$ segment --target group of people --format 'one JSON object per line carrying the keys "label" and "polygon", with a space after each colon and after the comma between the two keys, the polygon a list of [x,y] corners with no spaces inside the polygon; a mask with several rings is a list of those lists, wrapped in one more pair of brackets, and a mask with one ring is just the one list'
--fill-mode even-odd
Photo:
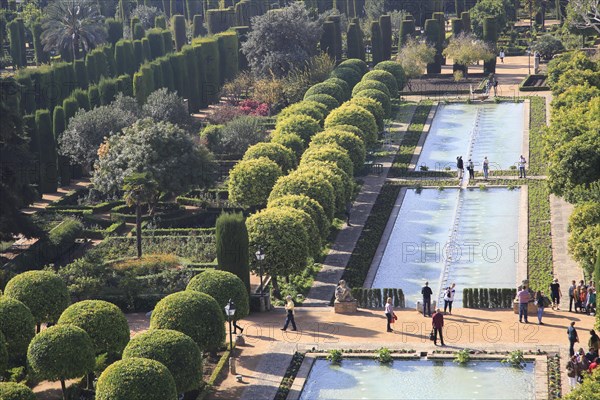
{"label": "group of people", "polygon": [[574,279],[569,289],[569,311],[573,313],[573,305],[575,313],[581,312],[590,315],[595,315],[596,311],[596,289],[593,281],[590,281],[587,285],[583,279],[577,284]]}
{"label": "group of people", "polygon": [[[458,179],[461,180],[464,174],[464,162],[461,156],[457,156],[456,162],[457,168]],[[469,173],[469,179],[475,179],[475,167],[472,159],[469,159],[466,168]],[[487,180],[487,173],[489,166],[489,162],[487,162],[487,157],[485,157],[484,162],[484,174]]]}
{"label": "group of people", "polygon": [[590,332],[590,337],[588,341],[588,350],[587,354],[582,347],[576,353],[574,350],[574,345],[579,342],[578,334],[575,328],[575,323],[573,320],[567,330],[570,346],[569,350],[570,354],[570,358],[566,366],[567,374],[572,388],[578,383],[582,383],[586,372],[592,373],[593,370],[598,367],[600,362],[599,353],[600,338],[593,329]]}

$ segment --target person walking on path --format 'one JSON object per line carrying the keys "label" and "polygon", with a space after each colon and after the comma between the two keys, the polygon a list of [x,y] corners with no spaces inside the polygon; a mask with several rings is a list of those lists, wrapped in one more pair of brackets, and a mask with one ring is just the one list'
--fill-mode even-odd
{"label": "person walking on path", "polygon": [[559,305],[560,307],[560,300],[562,297],[562,293],[560,289],[560,285],[558,282],[558,278],[555,278],[553,282],[553,283],[550,284],[550,289],[552,304],[552,309],[555,310],[560,310]]}
{"label": "person walking on path", "polygon": [[528,304],[531,300],[531,296],[527,287],[523,286],[521,290],[517,293],[517,297],[519,304],[519,322],[522,323],[524,318],[525,323],[528,323]]}
{"label": "person walking on path", "polygon": [[527,162],[526,161],[523,155],[521,155],[518,163],[519,171],[519,178],[526,178],[526,173],[525,166]]}
{"label": "person walking on path", "polygon": [[501,61],[501,63],[504,63],[505,53],[503,49],[501,49],[499,53],[499,57]]}
{"label": "person walking on path", "polygon": [[455,283],[451,283],[453,284],[447,288],[446,289],[444,296],[444,313],[445,315],[448,309],[450,316],[452,313],[452,304],[454,299],[455,293]]}
{"label": "person walking on path", "polygon": [[535,299],[535,303],[537,306],[537,313],[538,323],[539,325],[543,325],[542,319],[545,306],[545,299],[541,291],[537,291]]}
{"label": "person walking on path", "polygon": [[457,169],[458,179],[461,180],[463,176],[464,170],[464,165],[463,161],[462,156],[458,156],[457,159]]}
{"label": "person walking on path", "polygon": [[387,332],[393,332],[393,329],[391,328],[391,324],[394,323],[395,314],[393,311],[392,297],[388,297],[386,302],[385,309],[385,313],[387,320]]}
{"label": "person walking on path", "polygon": [[577,378],[579,374],[578,367],[577,356],[573,355],[571,355],[571,357],[566,366],[567,375],[569,379],[569,383],[571,388],[574,388],[577,384]]}
{"label": "person walking on path", "polygon": [[489,168],[489,161],[487,157],[488,156],[485,156],[483,162],[483,169],[484,179],[487,180],[488,180]]}
{"label": "person walking on path", "polygon": [[436,309],[438,310],[433,314],[432,319],[432,326],[434,333],[434,345],[438,346],[437,345],[438,333],[441,344],[441,346],[445,346],[442,333],[442,329],[444,324],[444,316],[440,309]]}
{"label": "person walking on path", "polygon": [[575,321],[572,321],[569,326],[567,330],[568,339],[570,344],[569,351],[570,356],[572,356],[575,354],[574,347],[575,343],[579,342],[578,336],[577,332],[575,328]]}
{"label": "person walking on path", "polygon": [[589,348],[591,352],[592,350],[598,353],[598,351],[600,344],[600,338],[593,329],[591,330],[590,331],[590,337],[588,341],[588,348]]}
{"label": "person walking on path", "polygon": [[573,312],[573,308],[572,308],[575,302],[575,298],[574,293],[577,286],[576,285],[576,281],[572,279],[572,283],[570,287],[569,288],[569,312]]}
{"label": "person walking on path", "polygon": [[425,282],[425,286],[423,287],[421,292],[423,299],[423,316],[431,316],[431,297],[433,293],[431,288],[428,286],[428,282]]}
{"label": "person walking on path", "polygon": [[352,207],[352,202],[347,202],[346,206],[345,213],[347,220],[346,222],[348,227],[352,226],[350,223],[350,219]]}
{"label": "person walking on path", "polygon": [[297,329],[295,322],[294,315],[294,303],[290,294],[286,298],[287,303],[286,301],[285,309],[287,312],[286,320],[283,328],[281,328],[282,331],[286,331],[289,324],[290,322],[292,325],[292,331],[296,331]]}
{"label": "person walking on path", "polygon": [[473,179],[475,178],[474,173],[474,164],[471,159],[469,159],[467,169],[469,173],[469,179]]}

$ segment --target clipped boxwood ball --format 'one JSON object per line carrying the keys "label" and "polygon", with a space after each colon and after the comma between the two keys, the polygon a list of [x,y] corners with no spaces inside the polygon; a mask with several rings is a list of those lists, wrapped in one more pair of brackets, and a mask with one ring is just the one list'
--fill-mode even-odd
{"label": "clipped boxwood ball", "polygon": [[382,61],[375,66],[373,70],[383,70],[391,73],[396,79],[397,85],[400,92],[404,87],[406,83],[406,75],[404,70],[402,66],[398,62],[392,61]]}
{"label": "clipped boxwood ball", "polygon": [[339,66],[331,72],[330,77],[334,78],[338,78],[343,80],[347,82],[350,88],[354,86],[359,82],[361,78],[361,74],[351,67]]}
{"label": "clipped boxwood ball", "polygon": [[17,300],[4,296],[0,298],[0,329],[5,339],[10,363],[23,363],[25,360],[29,344],[35,335],[35,321],[28,307],[21,302]]}
{"label": "clipped boxwood ball", "polygon": [[339,78],[333,77],[332,77],[328,79],[323,82],[330,82],[336,84],[342,88],[344,92],[345,98],[345,99],[349,99],[351,95],[351,89],[348,83],[344,80]]}
{"label": "clipped boxwood ball", "polygon": [[5,400],[37,400],[32,390],[23,384],[11,382],[0,382],[0,399]]}
{"label": "clipped boxwood ball", "polygon": [[307,143],[310,142],[310,139],[313,135],[322,130],[321,126],[319,125],[318,121],[306,115],[296,114],[281,120],[278,120],[276,124],[274,134],[287,134],[291,133],[297,135]]}
{"label": "clipped boxwood ball", "polygon": [[305,100],[296,103],[291,105],[285,108],[278,114],[277,119],[278,121],[289,117],[293,115],[306,115],[316,120],[322,126],[327,111],[323,105],[319,103]]}
{"label": "clipped boxwood ball", "polygon": [[99,378],[96,387],[96,400],[177,400],[178,396],[173,376],[165,366],[159,362],[154,360],[142,358],[130,358],[115,362],[106,368]]}
{"label": "clipped boxwood ball", "polygon": [[365,80],[375,80],[384,83],[388,88],[389,92],[392,97],[398,97],[398,87],[395,76],[389,72],[382,70],[372,70],[364,75],[362,79]]}
{"label": "clipped boxwood ball", "polygon": [[178,331],[163,329],[153,329],[146,332],[136,335],[128,344],[123,353],[123,359],[138,358],[142,358],[151,359],[159,362],[165,366],[173,376],[178,393],[182,393],[193,390],[198,388],[202,379],[202,355],[201,351],[195,342],[188,336]]}
{"label": "clipped boxwood ball", "polygon": [[8,352],[6,342],[4,335],[0,331],[0,374],[3,374],[6,370],[8,366]]}
{"label": "clipped boxwood ball", "polygon": [[206,294],[193,291],[182,291],[167,296],[158,302],[151,316],[150,329],[172,329],[183,333],[191,337],[203,351],[216,351],[225,341],[225,322],[221,308],[225,305],[219,305],[214,298]]}
{"label": "clipped boxwood ball", "polygon": [[362,75],[368,71],[368,66],[366,62],[360,59],[347,59],[339,64],[338,67],[349,67],[353,68],[359,73]]}
{"label": "clipped boxwood ball", "polygon": [[108,353],[110,355],[120,355],[130,339],[130,332],[128,323],[126,318],[122,311],[114,304],[100,300],[85,300],[73,304],[66,309],[58,320],[58,324],[69,324],[77,326],[86,331],[92,340],[96,354]]}
{"label": "clipped boxwood ball", "polygon": [[375,89],[364,89],[355,94],[353,98],[362,97],[371,98],[379,103],[382,107],[384,111],[384,117],[389,119],[391,112],[391,104],[390,97],[382,91]]}
{"label": "clipped boxwood ball", "polygon": [[286,173],[297,166],[297,158],[293,151],[280,144],[271,142],[261,142],[249,147],[246,151],[243,157],[243,160],[257,159],[263,157],[265,157],[276,163],[281,169],[283,173]]}
{"label": "clipped boxwood ball", "polygon": [[29,308],[37,325],[46,322],[56,322],[62,313],[68,306],[70,302],[70,298],[68,290],[64,282],[57,274],[47,271],[29,271],[20,274],[11,279],[8,283],[5,290],[5,296],[21,301]]}
{"label": "clipped boxwood ball", "polygon": [[268,203],[268,207],[290,207],[302,210],[309,214],[315,223],[322,239],[326,239],[330,231],[331,221],[329,221],[322,206],[315,200],[305,195],[286,195],[273,200]]}
{"label": "clipped boxwood ball", "polygon": [[332,162],[340,168],[350,176],[353,176],[354,169],[353,164],[348,152],[336,143],[324,143],[310,146],[305,152],[301,160],[301,164],[309,163],[312,161],[317,161]]}
{"label": "clipped boxwood ball", "polygon": [[214,298],[221,307],[225,319],[226,317],[224,308],[230,299],[234,302],[236,309],[234,319],[238,320],[242,319],[249,315],[249,297],[247,289],[239,277],[229,272],[215,269],[208,269],[192,278],[188,284],[185,290],[192,290],[207,294]]}
{"label": "clipped boxwood ball", "polygon": [[271,191],[278,178],[282,175],[282,169],[272,160],[264,156],[254,159],[249,159],[238,162],[230,171],[228,185],[229,200],[233,203],[246,207],[255,207],[264,206]]}
{"label": "clipped boxwood ball", "polygon": [[340,125],[353,125],[361,130],[363,138],[367,147],[372,145],[376,142],[378,129],[375,117],[366,109],[357,105],[349,104],[332,111],[326,119],[325,124],[325,130]]}
{"label": "clipped boxwood ball", "polygon": [[345,99],[344,93],[342,88],[338,85],[334,83],[330,82],[322,82],[316,84],[309,88],[305,94],[304,98],[305,100],[309,97],[316,94],[325,94],[329,95],[333,97],[341,104]]}
{"label": "clipped boxwood ball", "polygon": [[359,92],[366,89],[374,89],[379,90],[390,96],[389,90],[387,86],[383,83],[379,81],[373,80],[364,80],[360,82],[353,88],[352,94],[353,96],[357,94]]}
{"label": "clipped boxwood ball", "polygon": [[299,135],[293,133],[289,133],[273,132],[271,139],[271,142],[275,143],[280,144],[289,149],[293,152],[296,157],[296,160],[300,158],[304,151],[306,147],[305,142],[301,139]]}
{"label": "clipped boxwood ball", "polygon": [[339,107],[340,103],[333,97],[329,95],[325,94],[315,94],[305,98],[305,101],[312,101],[317,102],[325,106],[327,110],[327,113],[331,112],[335,108]]}
{"label": "clipped boxwood ball", "polygon": [[381,104],[375,100],[371,98],[367,97],[353,97],[350,101],[344,104],[352,104],[357,105],[365,109],[372,114],[375,119],[379,133],[384,130],[384,121],[385,113],[383,108]]}
{"label": "clipped boxwood ball", "polygon": [[365,146],[363,141],[360,137],[353,133],[333,128],[329,130],[321,132],[314,136],[311,142],[310,146],[329,144],[337,144],[347,151],[353,163],[354,169],[356,171],[360,170],[365,162],[366,152]]}

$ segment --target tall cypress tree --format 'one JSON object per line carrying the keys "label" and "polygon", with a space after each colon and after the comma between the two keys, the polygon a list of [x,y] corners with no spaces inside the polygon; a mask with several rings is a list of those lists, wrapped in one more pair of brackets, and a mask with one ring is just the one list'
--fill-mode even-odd
{"label": "tall cypress tree", "polygon": [[233,273],[243,281],[249,292],[250,290],[249,265],[249,243],[248,234],[245,223],[245,219],[241,213],[223,213],[218,218],[216,222],[216,244],[217,260],[219,269]]}
{"label": "tall cypress tree", "polygon": [[55,140],[52,131],[52,120],[49,110],[36,110],[35,119],[36,127],[40,143],[40,174],[41,178],[40,183],[40,191],[43,193],[52,193],[56,192],[58,183],[57,180],[57,156]]}
{"label": "tall cypress tree", "polygon": [[382,44],[383,59],[388,61],[391,57],[392,47],[392,36],[391,15],[382,15],[379,19],[380,28],[381,32]]}
{"label": "tall cypress tree", "polygon": [[[498,37],[498,33],[496,19],[493,17],[488,17],[484,19],[483,28],[483,40],[488,43],[491,48],[493,53],[496,54],[496,48]],[[496,56],[490,60],[484,62],[484,73],[486,74],[495,73],[496,69]]]}
{"label": "tall cypress tree", "polygon": [[182,15],[174,15],[172,18],[172,24],[175,41],[176,51],[180,51],[182,47],[186,44],[187,39],[186,32],[186,28],[185,17]]}
{"label": "tall cypress tree", "polygon": [[[62,106],[56,106],[53,111],[53,132],[56,144],[61,136],[65,129],[65,117],[64,110]],[[60,178],[61,186],[65,186],[69,185],[71,179],[69,158],[65,156],[58,155],[58,171]]]}
{"label": "tall cypress tree", "polygon": [[383,57],[383,44],[381,34],[380,24],[376,21],[371,21],[371,40],[372,56],[373,66],[384,60]]}

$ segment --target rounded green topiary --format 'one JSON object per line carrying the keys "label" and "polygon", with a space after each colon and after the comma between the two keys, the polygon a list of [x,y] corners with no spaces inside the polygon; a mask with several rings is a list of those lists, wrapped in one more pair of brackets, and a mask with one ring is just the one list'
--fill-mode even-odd
{"label": "rounded green topiary", "polygon": [[340,125],[351,125],[355,126],[361,130],[363,139],[365,139],[365,144],[369,146],[374,144],[377,138],[377,134],[378,130],[375,118],[369,111],[362,107],[352,104],[341,106],[341,107],[331,112],[326,119],[324,127],[327,129]]}
{"label": "rounded green topiary", "polygon": [[351,125],[337,125],[334,127],[326,130],[331,130],[344,131],[348,132],[353,133],[359,137],[365,142],[365,138],[363,136],[363,132],[358,127]]}
{"label": "rounded green topiary", "polygon": [[0,297],[0,331],[4,337],[8,353],[10,364],[16,364],[21,363],[25,360],[28,346],[35,334],[35,324],[33,316],[28,308],[20,301],[4,296]]}
{"label": "rounded green topiary", "polygon": [[206,294],[193,291],[183,291],[169,295],[158,302],[151,316],[150,329],[172,329],[183,333],[191,337],[203,351],[213,351],[219,348],[225,340],[225,331],[223,314],[220,306],[213,298]]}
{"label": "rounded green topiary", "polygon": [[8,283],[5,289],[5,296],[11,298],[21,301],[30,309],[38,326],[42,323],[47,322],[53,323],[57,321],[61,314],[68,306],[70,301],[70,297],[66,286],[62,279],[55,273],[47,271],[29,271],[20,274],[11,279]]}
{"label": "rounded green topiary", "polygon": [[314,145],[310,146],[305,152],[301,160],[301,163],[305,164],[311,161],[317,161],[332,162],[335,164],[350,176],[353,176],[353,164],[347,151],[339,145],[331,143],[326,143],[328,144]]}
{"label": "rounded green topiary", "polygon": [[361,79],[362,74],[356,71],[354,68],[341,66],[342,67],[338,67],[331,72],[330,77],[334,78],[338,78],[344,80],[348,85],[350,89],[358,83]]}
{"label": "rounded green topiary", "polygon": [[327,114],[337,107],[339,107],[340,103],[333,97],[329,95],[325,94],[315,94],[304,98],[306,102],[307,101],[312,101],[317,102],[325,106],[327,110]]}
{"label": "rounded green topiary", "polygon": [[382,91],[375,89],[364,89],[355,94],[353,98],[362,97],[371,98],[379,103],[382,107],[384,111],[384,118],[389,118],[391,113],[391,104],[390,97]]}
{"label": "rounded green topiary", "polygon": [[[404,70],[402,66],[398,62],[392,61],[382,61],[375,66],[373,70],[381,70],[386,71],[390,73],[395,77],[398,89],[400,91],[403,89],[406,83],[406,75]],[[393,97],[396,97],[396,94],[394,92]]]}
{"label": "rounded green topiary", "polygon": [[300,209],[309,214],[315,223],[322,239],[326,239],[329,234],[331,223],[328,219],[322,206],[315,200],[305,195],[287,195],[273,200],[268,203],[268,207],[283,207],[285,206]]}
{"label": "rounded green topiary", "polygon": [[332,185],[334,192],[335,208],[335,212],[339,212],[345,210],[346,205],[350,198],[353,192],[353,185],[354,185],[352,177],[340,168],[332,161],[325,161],[314,159],[306,160],[298,167],[298,173],[306,174],[311,176],[315,174],[324,179]]}
{"label": "rounded green topiary", "polygon": [[265,206],[270,192],[278,179],[282,174],[281,168],[273,161],[265,157],[241,161],[234,166],[230,172],[228,186],[229,196],[229,200],[244,207],[252,207]]}
{"label": "rounded green topiary", "polygon": [[368,70],[368,66],[364,60],[358,59],[354,58],[356,59],[348,59],[342,62],[338,65],[338,69],[340,67],[350,67],[354,69],[359,73],[362,74],[360,75],[365,74]]}
{"label": "rounded green topiary", "polygon": [[276,143],[260,142],[248,148],[243,157],[243,160],[257,159],[261,157],[265,157],[276,163],[281,169],[283,173],[286,173],[297,166],[297,161],[296,156],[293,151],[280,144]]}
{"label": "rounded green topiary", "polygon": [[374,80],[364,80],[360,82],[353,88],[352,94],[353,96],[357,93],[363,90],[368,89],[375,89],[383,92],[389,96],[390,95],[389,90],[385,84],[381,82]]}
{"label": "rounded green topiary", "polygon": [[374,70],[365,74],[362,79],[365,80],[375,80],[384,83],[388,88],[389,92],[391,96],[396,97],[398,93],[398,85],[395,76],[389,72],[382,70]]}
{"label": "rounded green topiary", "polygon": [[207,294],[214,298],[221,307],[224,317],[227,318],[224,309],[230,298],[235,303],[236,309],[234,319],[239,320],[249,315],[249,301],[248,292],[242,281],[235,275],[229,272],[215,269],[209,269],[193,277],[187,285],[186,290],[192,290]]}
{"label": "rounded green topiary", "polygon": [[345,80],[336,77],[332,77],[328,79],[323,82],[330,82],[336,84],[341,87],[344,93],[344,95],[345,99],[349,99],[351,95],[351,89],[349,85]]}
{"label": "rounded green topiary", "polygon": [[288,133],[274,132],[271,139],[272,142],[280,144],[284,146],[292,151],[296,157],[296,159],[299,159],[303,153],[306,147],[305,142],[296,134],[292,133]]}
{"label": "rounded green topiary", "polygon": [[0,399],[5,400],[36,400],[35,395],[31,389],[23,384],[11,382],[0,382]]}
{"label": "rounded green topiary", "polygon": [[311,96],[317,94],[325,94],[329,95],[333,97],[341,104],[345,99],[343,90],[340,86],[335,84],[331,82],[322,82],[317,84],[316,84],[309,88],[305,94],[304,99],[308,99]]}
{"label": "rounded green topiary", "polygon": [[288,175],[281,177],[276,183],[269,197],[269,202],[286,195],[305,195],[317,201],[323,208],[329,220],[332,220],[335,209],[335,193],[332,184],[322,177],[311,174],[295,171]]}
{"label": "rounded green topiary", "polygon": [[83,329],[73,325],[57,325],[46,329],[35,336],[29,346],[27,354],[28,364],[39,378],[52,381],[65,380],[80,377],[93,370],[95,363],[94,347],[91,338]]}
{"label": "rounded green topiary", "polygon": [[350,101],[344,104],[351,105],[357,105],[367,110],[375,119],[377,126],[379,132],[383,131],[384,127],[384,121],[385,113],[383,108],[381,104],[375,100],[371,98],[367,97],[353,97]]}
{"label": "rounded green topiary", "polygon": [[99,378],[96,388],[96,400],[177,400],[178,397],[174,379],[167,367],[157,361],[143,358],[129,358],[129,359],[117,361],[106,368]]}
{"label": "rounded green topiary", "polygon": [[4,373],[6,370],[8,366],[8,353],[6,340],[2,332],[0,330],[0,375]]}
{"label": "rounded green topiary", "polygon": [[308,101],[302,101],[291,105],[283,109],[278,115],[277,120],[283,120],[293,115],[306,115],[316,120],[322,126],[326,115],[326,111],[323,105],[319,103]]}
{"label": "rounded green topiary", "polygon": [[305,115],[293,115],[289,117],[278,121],[275,128],[276,134],[286,134],[291,133],[296,134],[307,143],[310,142],[310,139],[313,135],[322,130],[317,120]]}
{"label": "rounded green topiary", "polygon": [[129,341],[130,335],[129,325],[122,311],[115,304],[100,300],[85,300],[71,305],[63,312],[58,321],[58,325],[65,324],[70,324],[82,328],[90,337],[94,345],[94,350],[96,355],[106,353],[113,356],[120,356],[123,350]]}
{"label": "rounded green topiary", "polygon": [[333,128],[319,133],[314,136],[311,142],[310,146],[318,145],[333,144],[338,145],[346,150],[352,161],[355,172],[361,169],[365,161],[366,151],[365,146],[363,141],[360,137],[353,133]]}
{"label": "rounded green topiary", "polygon": [[123,353],[123,359],[141,358],[155,360],[167,367],[173,378],[176,386],[177,393],[182,393],[193,390],[198,388],[202,380],[202,355],[201,351],[195,342],[188,336],[178,331],[165,329],[153,329],[137,335],[128,343]]}

